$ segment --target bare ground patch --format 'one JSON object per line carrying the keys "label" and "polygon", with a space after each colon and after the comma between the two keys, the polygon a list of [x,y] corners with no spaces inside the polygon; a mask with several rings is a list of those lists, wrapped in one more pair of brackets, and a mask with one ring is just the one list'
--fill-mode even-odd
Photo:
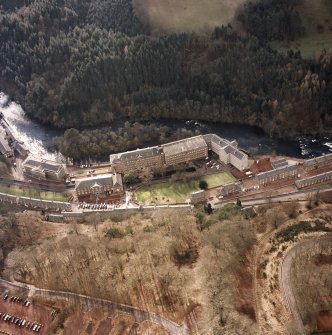
{"label": "bare ground patch", "polygon": [[210,0],[206,1],[198,0],[133,0],[133,4],[135,12],[141,22],[145,25],[149,27],[152,34],[157,35],[166,33],[185,32],[210,32],[215,26],[227,25],[233,18],[237,7],[246,0]]}

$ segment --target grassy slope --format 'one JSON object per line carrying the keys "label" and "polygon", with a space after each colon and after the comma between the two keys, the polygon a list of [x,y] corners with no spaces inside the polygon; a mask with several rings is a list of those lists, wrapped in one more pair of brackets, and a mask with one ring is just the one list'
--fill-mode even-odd
{"label": "grassy slope", "polygon": [[[304,0],[302,4],[297,7],[307,31],[307,35],[287,45],[285,42],[276,42],[272,44],[281,51],[285,51],[290,48],[299,49],[304,57],[310,57],[320,53],[324,48],[327,49],[332,48],[332,3],[325,0]],[[324,26],[324,32],[320,34],[317,30],[317,25],[320,24]]]}
{"label": "grassy slope", "polygon": [[181,32],[192,32],[190,31],[202,32],[209,31],[215,27],[224,24],[228,24],[232,19],[239,4],[241,4],[246,0],[210,0],[206,1],[198,0],[133,0],[134,9],[136,14],[142,23],[149,26],[153,34]]}
{"label": "grassy slope", "polygon": [[[199,180],[191,180],[193,181],[170,183],[163,183],[150,186],[146,186],[139,189],[135,194],[136,198],[139,202],[147,204],[154,203],[161,204],[182,203],[186,200],[191,192],[199,190]],[[215,174],[206,176],[200,179],[205,180],[208,184],[209,188],[213,188],[234,181],[234,177],[225,172]]]}
{"label": "grassy slope", "polygon": [[39,191],[35,189],[25,188],[21,188],[17,186],[12,186],[8,187],[6,186],[0,185],[0,192],[17,196],[21,196],[34,198],[53,201],[64,201],[64,202],[68,201],[68,197],[65,193],[55,192],[51,192]]}

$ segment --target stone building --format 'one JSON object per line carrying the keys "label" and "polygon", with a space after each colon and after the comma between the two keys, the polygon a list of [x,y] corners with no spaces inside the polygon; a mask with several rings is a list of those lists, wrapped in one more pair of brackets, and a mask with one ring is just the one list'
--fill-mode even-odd
{"label": "stone building", "polygon": [[242,189],[242,183],[240,182],[233,182],[235,183],[231,183],[223,185],[222,187],[217,190],[217,196],[226,196],[240,193]]}
{"label": "stone building", "polygon": [[191,203],[196,204],[205,202],[206,198],[205,197],[205,191],[203,190],[199,190],[201,191],[192,192],[190,196]]}
{"label": "stone building", "polygon": [[245,153],[238,149],[238,145],[236,141],[229,141],[214,134],[201,135],[173,142],[158,146],[110,155],[110,162],[115,171],[121,173],[148,168],[161,168],[189,162],[196,160],[207,158],[209,149],[216,153],[221,161],[226,164],[231,164],[238,169],[242,171],[249,168],[248,157]]}
{"label": "stone building", "polygon": [[285,159],[278,159],[280,160],[275,160],[271,162],[271,164],[274,170],[275,169],[276,169],[287,166],[289,165],[287,160]]}
{"label": "stone building", "polygon": [[238,149],[238,144],[235,140],[231,141],[222,138],[215,134],[208,134],[203,136],[210,150],[211,150],[218,155],[220,161],[226,164],[230,164],[239,170],[242,171],[249,167],[248,155]]}
{"label": "stone building", "polygon": [[170,166],[179,164],[183,163],[187,163],[195,160],[207,158],[208,154],[208,148],[207,144],[204,139],[202,135],[197,136],[165,144],[161,146],[163,150],[165,161],[165,166]]}
{"label": "stone building", "polygon": [[145,168],[161,168],[164,163],[162,149],[158,146],[146,148],[110,155],[110,162],[115,171],[121,173],[138,170]]}
{"label": "stone building", "polygon": [[77,179],[75,183],[75,190],[79,201],[96,202],[97,197],[101,202],[112,202],[120,200],[124,193],[122,178],[120,174],[114,173],[116,174],[108,174],[85,178],[81,179]]}
{"label": "stone building", "polygon": [[275,182],[283,179],[294,178],[298,175],[298,169],[299,169],[297,164],[293,164],[295,165],[290,165],[272,170],[270,171],[260,173],[256,175],[256,181],[257,181],[259,185],[263,185]]}
{"label": "stone building", "polygon": [[23,163],[23,171],[26,176],[32,178],[32,179],[45,180],[60,182],[64,181],[65,175],[66,177],[66,172],[63,164],[58,163],[53,161],[36,158],[29,156]]}
{"label": "stone building", "polygon": [[299,180],[295,181],[296,186],[300,189],[301,188],[307,187],[316,184],[326,182],[332,180],[332,171],[331,171],[329,172],[328,172],[317,175]]}
{"label": "stone building", "polygon": [[311,170],[322,167],[330,165],[332,165],[332,153],[330,154],[324,155],[310,159],[305,160],[303,164],[304,168],[308,169],[306,170]]}

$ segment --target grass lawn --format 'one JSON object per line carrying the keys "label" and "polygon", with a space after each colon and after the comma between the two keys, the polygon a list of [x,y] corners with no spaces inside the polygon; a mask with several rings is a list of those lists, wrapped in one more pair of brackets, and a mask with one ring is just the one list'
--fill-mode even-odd
{"label": "grass lawn", "polygon": [[[306,36],[299,38],[287,45],[283,42],[273,42],[272,45],[280,51],[285,52],[289,49],[301,50],[302,57],[310,57],[319,54],[324,48],[328,49],[332,47],[332,6],[325,0],[305,0],[296,7],[302,19],[304,25],[307,31]],[[317,25],[321,25],[324,27],[324,31],[320,33],[317,30]]]}
{"label": "grass lawn", "polygon": [[36,189],[28,188],[24,187],[20,188],[18,186],[12,185],[9,187],[2,185],[0,185],[0,193],[4,193],[17,196],[21,196],[34,198],[52,201],[60,201],[64,202],[68,201],[68,197],[66,193],[56,192],[51,192],[41,191]]}
{"label": "grass lawn", "polygon": [[163,204],[184,203],[188,197],[190,193],[199,190],[199,181],[204,180],[208,183],[208,187],[211,188],[226,184],[235,180],[228,172],[224,172],[214,174],[202,177],[202,178],[185,182],[186,181],[180,181],[172,183],[167,182],[153,185],[149,186],[144,186],[134,193],[136,198],[140,203],[147,204]]}
{"label": "grass lawn", "polygon": [[227,25],[233,18],[237,7],[246,0],[133,0],[134,11],[139,19],[143,24],[148,25],[152,34],[157,35],[165,33],[169,33],[190,32],[194,31],[199,33],[213,30],[216,26]]}

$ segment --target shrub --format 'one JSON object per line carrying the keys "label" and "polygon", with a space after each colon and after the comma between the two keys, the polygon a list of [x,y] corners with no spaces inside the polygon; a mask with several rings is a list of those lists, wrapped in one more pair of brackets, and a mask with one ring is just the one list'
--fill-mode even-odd
{"label": "shrub", "polygon": [[111,239],[114,238],[122,238],[124,236],[123,232],[122,232],[117,228],[110,228],[106,231],[105,236],[106,237],[107,237]]}
{"label": "shrub", "polygon": [[143,231],[148,233],[156,231],[155,230],[155,228],[151,225],[147,225],[149,226],[145,226],[143,229]]}
{"label": "shrub", "polygon": [[221,208],[219,214],[219,220],[225,220],[233,217],[237,215],[242,215],[241,208],[238,206],[233,204],[229,204]]}

